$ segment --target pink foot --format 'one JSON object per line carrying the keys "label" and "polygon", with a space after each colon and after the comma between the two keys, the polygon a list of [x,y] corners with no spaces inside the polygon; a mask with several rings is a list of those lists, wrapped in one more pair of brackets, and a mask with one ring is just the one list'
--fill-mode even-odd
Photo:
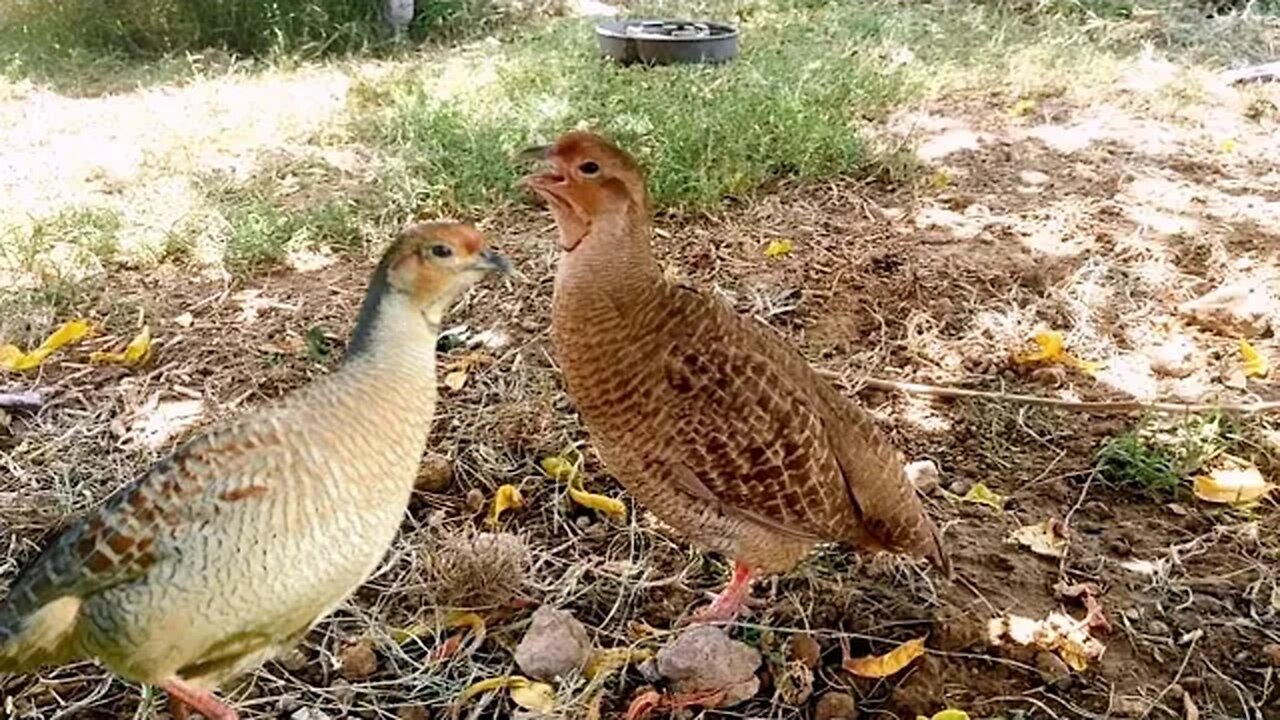
{"label": "pink foot", "polygon": [[735,562],[733,576],[730,582],[715,598],[710,605],[694,613],[689,617],[688,624],[700,624],[732,621],[740,614],[749,594],[753,572],[752,568],[740,562]]}
{"label": "pink foot", "polygon": [[239,720],[239,716],[232,708],[218,700],[211,692],[197,688],[176,677],[160,685],[169,696],[171,709],[178,720],[189,717],[189,712],[193,710],[203,716],[207,720]]}

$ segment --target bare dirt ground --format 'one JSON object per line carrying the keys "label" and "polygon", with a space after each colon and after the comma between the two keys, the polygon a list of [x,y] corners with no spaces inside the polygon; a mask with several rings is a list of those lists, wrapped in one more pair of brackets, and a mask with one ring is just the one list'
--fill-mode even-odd
{"label": "bare dirt ground", "polygon": [[[910,188],[851,182],[774,189],[708,216],[659,218],[663,261],[792,338],[815,364],[844,374],[851,393],[864,376],[1081,400],[1121,399],[1226,402],[1280,399],[1274,381],[1234,378],[1242,329],[1193,323],[1177,306],[1229,282],[1280,293],[1280,90],[1222,90],[1175,113],[1043,98],[1013,113],[986,98],[916,109],[883,127],[886,138],[908,137],[929,169]],[[1095,470],[1100,447],[1141,420],[1138,414],[1099,415],[999,401],[951,401],[865,390],[859,395],[912,458],[932,458],[942,469],[941,486],[928,496],[958,570],[954,584],[900,560],[865,561],[830,547],[786,576],[757,585],[761,606],[732,633],[765,652],[765,684],[755,698],[728,710],[681,710],[685,717],[811,718],[815,701],[779,691],[790,636],[807,632],[822,644],[811,697],[842,687],[855,695],[863,717],[915,718],[951,706],[981,717],[1067,718],[1152,717],[1280,718],[1280,516],[1274,499],[1244,511],[1200,503],[1186,485],[1164,496],[1117,483]],[[676,621],[726,578],[724,562],[689,550],[638,508],[619,524],[569,502],[564,486],[539,472],[538,460],[576,447],[585,454],[589,489],[626,498],[595,458],[560,384],[546,335],[554,257],[548,216],[529,208],[485,224],[525,277],[479,289],[452,315],[455,323],[508,336],[501,348],[451,348],[443,365],[467,370],[467,384],[444,394],[431,446],[454,463],[454,480],[444,491],[418,493],[389,563],[354,600],[312,634],[296,656],[271,665],[228,694],[249,717],[444,717],[460,690],[476,680],[514,671],[510,655],[537,603],[568,608],[590,627],[598,647],[658,648]],[[282,270],[239,283],[206,280],[186,266],[116,275],[89,318],[116,333],[72,349],[28,379],[6,378],[0,388],[38,386],[51,395],[37,415],[14,414],[1,426],[0,577],[8,577],[66,515],[82,511],[195,429],[303,383],[338,361],[370,265],[345,258],[311,273]],[[484,527],[487,508],[468,507],[465,497],[475,487],[488,499],[504,482],[520,486],[528,506],[504,516],[503,528],[526,536],[533,556],[519,604],[485,611],[488,638],[443,662],[428,657],[442,641],[425,557],[442,537]],[[4,684],[9,716],[37,718],[152,717],[162,706],[86,664]],[[988,646],[987,621],[1009,612],[1036,618],[1061,610],[1083,619],[1086,611],[1061,588],[1093,582],[1112,631],[1095,633],[1107,651],[1078,674],[1033,649]],[[854,679],[839,670],[841,638],[860,656],[927,634],[928,655],[887,680]],[[1064,368],[1033,369],[1011,362],[1039,326],[1063,331],[1073,354],[1108,364],[1094,377]],[[86,353],[129,337],[141,314],[159,338],[151,366],[139,371],[91,367]],[[1256,417],[1238,422],[1243,451],[1270,478],[1280,471],[1280,424]],[[1062,559],[1041,557],[1006,541],[1010,531],[1049,519],[1065,521],[1070,543]],[[603,717],[619,717],[646,679],[634,668],[604,680]],[[378,653],[377,670],[366,678],[344,679],[338,659],[347,643],[364,636]],[[566,717],[587,716],[592,687],[582,679],[559,686]],[[509,700],[489,694],[462,708],[462,717],[510,716]],[[1003,511],[958,500],[978,481],[1007,498]],[[1254,346],[1280,363],[1274,315],[1252,337]],[[1174,340],[1191,349],[1172,367],[1157,349]],[[779,238],[793,241],[791,254],[770,260],[762,250]],[[410,639],[396,633],[421,621],[428,630]]]}

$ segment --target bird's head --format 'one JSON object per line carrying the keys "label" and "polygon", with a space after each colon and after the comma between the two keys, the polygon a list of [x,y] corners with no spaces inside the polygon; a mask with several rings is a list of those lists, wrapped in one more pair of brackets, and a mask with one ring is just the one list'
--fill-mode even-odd
{"label": "bird's head", "polygon": [[572,251],[589,236],[603,234],[594,232],[606,227],[632,235],[647,226],[650,209],[644,174],[633,158],[608,140],[594,133],[577,131],[562,135],[553,145],[528,149],[519,154],[521,158],[544,160],[549,169],[525,178],[524,184],[548,202],[560,231],[560,247],[566,251]]}
{"label": "bird's head", "polygon": [[450,304],[482,277],[493,272],[510,273],[511,265],[505,258],[489,249],[485,238],[474,228],[466,224],[442,222],[425,222],[407,226],[384,254],[371,279],[368,291],[357,322],[349,352],[356,355],[368,348],[381,326],[394,333],[393,326],[379,320],[393,307],[403,308],[421,316],[432,326],[438,326]]}

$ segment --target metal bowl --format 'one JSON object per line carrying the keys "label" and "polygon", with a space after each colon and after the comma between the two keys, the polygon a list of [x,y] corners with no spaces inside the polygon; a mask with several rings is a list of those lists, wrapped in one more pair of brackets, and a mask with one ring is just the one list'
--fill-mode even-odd
{"label": "metal bowl", "polygon": [[622,63],[670,64],[675,63],[722,63],[734,58],[738,51],[738,30],[732,26],[708,21],[693,21],[665,19],[608,21],[595,28],[602,54]]}

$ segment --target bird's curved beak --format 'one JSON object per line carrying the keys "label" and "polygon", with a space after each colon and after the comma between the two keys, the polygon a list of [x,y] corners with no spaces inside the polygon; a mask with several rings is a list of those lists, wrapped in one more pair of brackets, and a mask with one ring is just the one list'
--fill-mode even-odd
{"label": "bird's curved beak", "polygon": [[511,274],[513,269],[510,260],[488,248],[478,253],[472,264],[473,268],[486,272],[497,272],[503,274]]}

